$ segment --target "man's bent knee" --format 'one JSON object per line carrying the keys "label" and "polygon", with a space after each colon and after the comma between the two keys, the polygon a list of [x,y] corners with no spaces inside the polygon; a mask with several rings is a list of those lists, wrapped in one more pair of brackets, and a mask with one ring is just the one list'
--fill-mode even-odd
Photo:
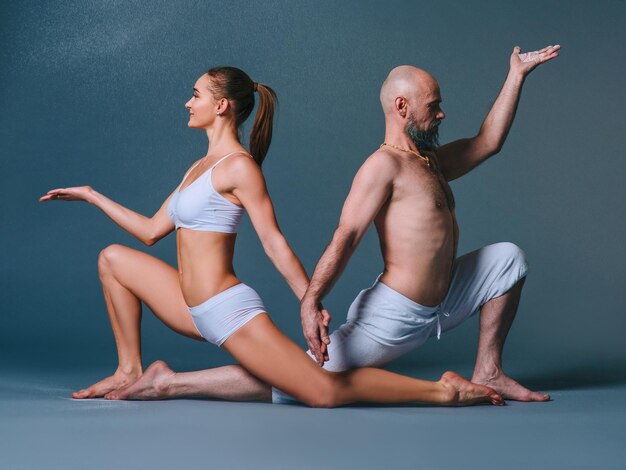
{"label": "man's bent knee", "polygon": [[498,258],[508,266],[514,268],[520,272],[520,278],[525,276],[528,270],[528,265],[524,251],[520,247],[513,243],[509,242],[502,242],[495,244],[498,252]]}

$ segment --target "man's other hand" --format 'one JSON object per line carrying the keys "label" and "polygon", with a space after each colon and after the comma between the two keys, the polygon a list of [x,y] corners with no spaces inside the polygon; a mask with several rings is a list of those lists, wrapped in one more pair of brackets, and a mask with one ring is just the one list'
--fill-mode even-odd
{"label": "man's other hand", "polygon": [[329,360],[327,346],[330,342],[328,331],[328,327],[330,323],[331,317],[327,310],[319,303],[303,299],[301,306],[301,319],[304,336],[311,352],[320,366],[323,366],[324,362]]}

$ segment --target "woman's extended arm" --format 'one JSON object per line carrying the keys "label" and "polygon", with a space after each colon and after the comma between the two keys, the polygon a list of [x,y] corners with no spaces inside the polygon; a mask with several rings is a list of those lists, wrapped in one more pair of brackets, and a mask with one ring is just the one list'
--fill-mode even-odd
{"label": "woman's extended arm", "polygon": [[[89,186],[52,189],[39,199],[42,202],[53,200],[76,201],[85,201],[97,207],[119,226],[146,245],[151,246],[171,232],[175,227],[168,215],[167,208],[170,200],[176,190],[168,197],[157,212],[150,218],[133,211],[119,204],[99,193]],[[191,170],[198,162],[195,162],[185,175],[185,178]]]}
{"label": "woman's extended arm", "polygon": [[99,193],[89,186],[62,188],[51,190],[39,200],[43,202],[52,200],[75,201],[85,201],[97,207],[119,226],[145,244],[151,246],[173,230],[174,226],[167,213],[167,205],[172,195],[171,194],[152,218],[146,217],[119,204]]}
{"label": "woman's extended arm", "polygon": [[258,235],[266,253],[277,269],[285,279],[299,300],[301,300],[309,284],[309,278],[300,261],[288,244],[277,224],[272,202],[268,193],[262,173],[256,163],[250,159],[238,158],[229,163],[229,179],[232,179],[233,193],[241,202],[245,208]]}

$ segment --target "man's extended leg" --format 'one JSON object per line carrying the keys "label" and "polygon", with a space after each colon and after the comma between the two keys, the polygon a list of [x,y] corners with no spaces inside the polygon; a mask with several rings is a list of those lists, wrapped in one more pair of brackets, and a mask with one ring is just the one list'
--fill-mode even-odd
{"label": "man's extended leg", "polygon": [[190,372],[177,373],[170,369],[164,361],[156,361],[148,367],[139,379],[130,385],[105,395],[107,399],[157,400],[161,399],[193,397],[200,398],[213,398],[236,401],[271,401],[272,393],[269,385],[255,377],[239,365],[234,365]]}
{"label": "man's extended leg", "polygon": [[476,362],[471,382],[487,385],[495,389],[506,398],[523,401],[545,401],[550,399],[549,395],[531,391],[504,374],[502,367],[502,352],[505,340],[516,313],[525,279],[525,277],[520,280],[505,294],[489,301],[482,306],[480,316],[480,332]]}

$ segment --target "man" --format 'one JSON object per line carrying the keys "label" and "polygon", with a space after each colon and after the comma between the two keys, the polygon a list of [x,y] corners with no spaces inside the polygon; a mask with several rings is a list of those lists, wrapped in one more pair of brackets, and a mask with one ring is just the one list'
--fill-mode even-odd
{"label": "man", "polygon": [[[530,391],[504,374],[500,358],[504,342],[516,312],[527,269],[523,254],[514,244],[502,243],[489,246],[456,259],[458,232],[454,211],[454,199],[447,181],[461,177],[501,149],[514,118],[524,79],[536,66],[557,56],[559,46],[550,46],[536,52],[522,55],[516,46],[510,60],[510,70],[502,90],[475,138],[458,140],[437,149],[438,125],[446,117],[440,106],[441,98],[437,82],[431,75],[415,67],[401,66],[392,70],[382,86],[380,97],[386,124],[385,140],[380,149],[370,156],[358,171],[342,211],[339,225],[330,244],[320,259],[301,305],[303,330],[313,356],[331,371],[366,366],[381,366],[422,344],[429,337],[455,327],[472,314],[481,311],[479,344],[472,382],[488,385],[508,399],[527,401],[543,401],[549,399],[548,395]],[[372,288],[362,291],[352,305],[348,314],[348,321],[328,338],[327,325],[329,320],[320,309],[320,300],[328,293],[373,220],[381,243],[385,269]]]}
{"label": "man", "polygon": [[[515,316],[527,270],[523,252],[511,243],[494,244],[457,258],[458,230],[454,209],[454,199],[448,181],[461,177],[501,149],[513,121],[525,77],[537,66],[558,56],[559,46],[549,46],[541,50],[524,54],[516,47],[511,55],[509,73],[500,93],[476,136],[438,147],[438,128],[445,115],[440,106],[441,98],[437,81],[427,72],[411,66],[401,66],[392,70],[382,86],[380,95],[386,126],[384,142],[359,169],[343,208],[338,228],[316,267],[309,287],[301,303],[301,320],[311,355],[322,366],[332,371],[369,366],[382,366],[422,344],[429,338],[451,329],[480,310],[480,337],[472,382],[488,385],[508,399],[527,401],[546,401],[549,395],[531,391],[507,376],[502,369],[501,355],[505,339]],[[238,400],[269,400],[272,395],[269,387],[237,365],[177,375],[160,361],[150,366],[136,383],[115,393],[112,397],[146,399],[188,396],[202,396]],[[385,268],[373,286],[360,292],[350,308],[347,322],[328,337],[329,316],[320,303],[338,278],[372,221],[378,231]],[[286,402],[291,398],[274,389],[273,402]]]}

